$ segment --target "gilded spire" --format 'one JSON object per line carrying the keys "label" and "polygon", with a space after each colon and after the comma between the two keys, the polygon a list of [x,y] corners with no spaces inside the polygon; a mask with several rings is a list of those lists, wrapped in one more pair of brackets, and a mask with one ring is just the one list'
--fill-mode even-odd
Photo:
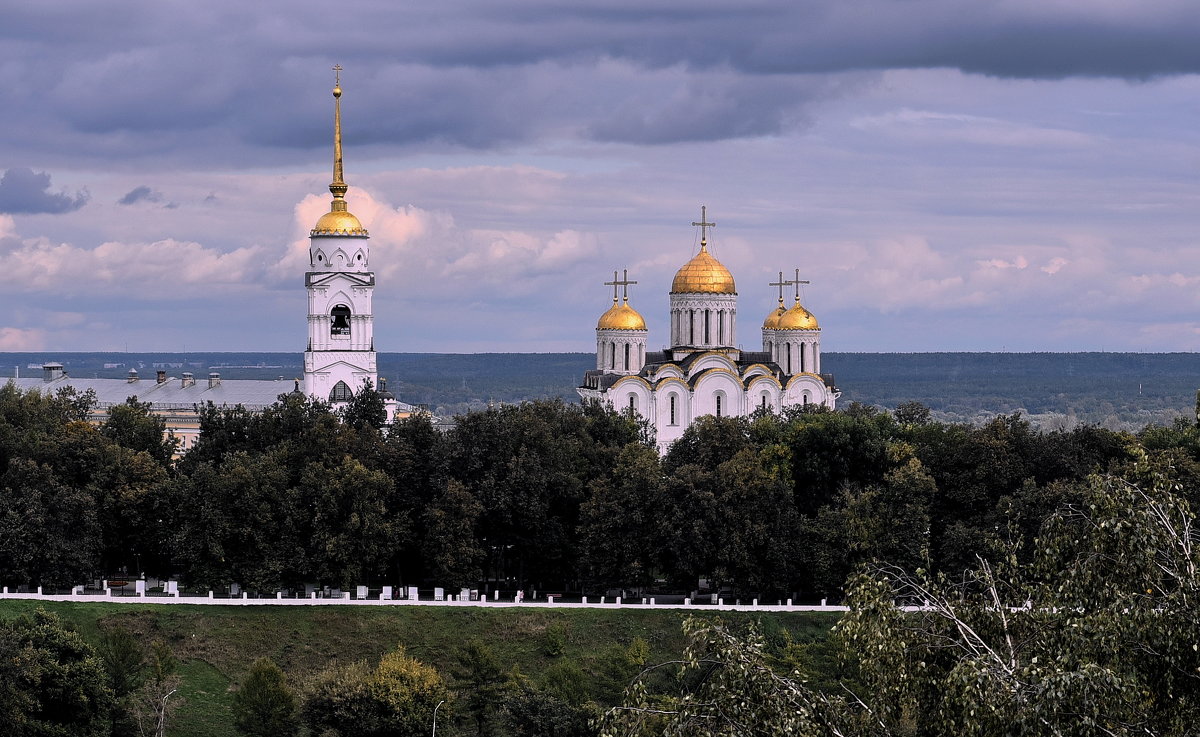
{"label": "gilded spire", "polygon": [[344,179],[342,152],[342,134],[340,108],[340,99],[342,92],[340,85],[340,74],[342,67],[338,64],[331,67],[335,73],[335,85],[332,91],[335,102],[334,119],[334,155],[333,180],[329,186],[329,190],[333,196],[329,213],[324,214],[309,234],[313,236],[368,236],[367,232],[355,216],[348,212],[345,196],[348,189]]}
{"label": "gilded spire", "polygon": [[340,72],[342,68],[339,64],[335,64],[332,68],[335,73],[335,86],[332,91],[335,102],[334,131],[334,157],[333,180],[329,187],[334,198],[331,204],[331,212],[343,211],[347,209],[344,196],[348,188],[344,180],[342,149],[342,139],[340,109],[340,99],[342,92],[340,85]]}

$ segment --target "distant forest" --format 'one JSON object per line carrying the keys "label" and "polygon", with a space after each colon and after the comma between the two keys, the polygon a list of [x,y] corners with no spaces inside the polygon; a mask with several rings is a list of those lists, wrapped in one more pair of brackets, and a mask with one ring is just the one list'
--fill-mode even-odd
{"label": "distant forest", "polygon": [[[890,410],[904,402],[918,401],[930,408],[938,421],[980,424],[998,415],[1021,411],[1040,429],[1068,429],[1081,425],[1097,425],[1116,430],[1135,430],[1150,424],[1168,425],[1177,417],[1193,415],[1200,378],[1200,353],[825,353],[822,369],[834,374],[842,393],[840,407],[855,402]],[[575,389],[585,370],[595,366],[592,353],[439,354],[429,353],[380,353],[379,374],[388,379],[388,388],[404,401],[427,406],[434,414],[450,416],[496,404],[543,398],[576,399]],[[287,382],[302,375],[301,353],[0,353],[1,374],[31,376],[44,361],[61,361],[72,376],[121,378],[133,367],[144,373],[162,367],[171,373],[219,371],[225,378],[280,379]]]}

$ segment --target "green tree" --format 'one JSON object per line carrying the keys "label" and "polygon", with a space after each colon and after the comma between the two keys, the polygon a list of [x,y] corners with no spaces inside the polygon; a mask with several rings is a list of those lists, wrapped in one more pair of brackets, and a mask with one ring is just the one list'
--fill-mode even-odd
{"label": "green tree", "polygon": [[475,536],[475,525],[484,508],[462,483],[454,479],[446,481],[444,493],[434,498],[424,511],[422,551],[427,577],[451,588],[465,587],[478,583],[482,577],[481,563],[486,555]]}
{"label": "green tree", "polygon": [[124,404],[112,406],[108,411],[108,418],[101,427],[101,433],[119,445],[134,451],[144,451],[157,462],[165,466],[170,464],[178,446],[178,440],[167,434],[165,419],[150,412],[150,402],[139,402],[136,397],[129,397]]}
{"label": "green tree", "polygon": [[593,481],[589,488],[589,495],[580,510],[579,535],[582,567],[588,580],[594,585],[606,587],[639,587],[648,585],[662,565],[663,529],[674,521],[666,518],[662,471],[658,456],[654,449],[640,444],[631,444],[622,449],[610,474]]}
{"label": "green tree", "polygon": [[251,667],[242,685],[234,694],[232,701],[235,728],[242,734],[252,737],[290,737],[297,734],[300,728],[297,696],[287,683],[284,674],[269,658],[259,658]]}
{"label": "green tree", "polygon": [[0,622],[0,711],[11,735],[45,737],[101,737],[110,733],[110,714],[113,698],[103,664],[79,635],[66,629],[57,616],[39,609],[35,613]]}
{"label": "green tree", "polygon": [[339,411],[339,415],[345,423],[359,432],[365,428],[381,429],[386,423],[387,415],[385,405],[385,399],[382,393],[375,389],[370,379],[365,379],[363,385]]}
{"label": "green tree", "polygon": [[[347,666],[336,666],[317,674],[303,698],[301,709],[302,719],[312,733],[330,737],[404,737],[424,735],[430,731],[435,709],[449,699],[445,684],[436,670],[408,656],[401,647],[383,657],[377,667],[371,670],[363,661]],[[450,723],[453,715],[447,705],[438,710],[438,719]]]}
{"label": "green tree", "polygon": [[455,666],[451,670],[458,702],[463,705],[462,712],[475,735],[486,735],[492,732],[489,727],[494,721],[508,687],[508,679],[490,647],[478,638],[472,638],[458,650]]}
{"label": "green tree", "polygon": [[524,684],[505,705],[505,722],[511,734],[517,737],[593,737],[598,734],[593,722],[597,715],[596,710],[591,705],[573,706],[557,696]]}

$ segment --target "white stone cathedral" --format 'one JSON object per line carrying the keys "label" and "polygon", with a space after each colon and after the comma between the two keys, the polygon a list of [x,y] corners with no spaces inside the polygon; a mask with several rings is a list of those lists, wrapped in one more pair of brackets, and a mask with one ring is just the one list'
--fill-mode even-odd
{"label": "white stone cathedral", "polygon": [[322,215],[310,233],[310,270],[304,275],[308,295],[308,343],[304,358],[304,391],[309,395],[338,405],[347,401],[368,382],[384,394],[389,424],[394,418],[398,404],[379,381],[373,334],[373,295],[376,275],[369,268],[368,232],[348,209],[345,197],[348,188],[343,173],[340,106],[341,88],[338,83],[332,91],[335,100],[333,181],[328,188],[333,196],[329,213]]}
{"label": "white stone cathedral", "polygon": [[[817,404],[833,409],[840,394],[831,375],[821,373],[820,329],[816,318],[799,303],[799,272],[794,280],[785,281],[780,273],[778,307],[768,315],[762,327],[762,352],[748,352],[737,347],[737,292],[732,274],[708,251],[706,211],[702,207],[701,236],[700,251],[675,274],[670,291],[670,347],[658,352],[646,352],[648,333],[643,317],[628,302],[628,276],[605,283],[614,287],[612,307],[601,316],[596,326],[597,368],[586,372],[579,394],[640,415],[655,428],[659,452],[665,452],[695,418],[705,415],[744,416],[763,408],[776,412],[790,406]],[[783,287],[796,285],[796,301],[790,309],[784,305]],[[618,286],[625,290],[623,299],[618,299]]]}

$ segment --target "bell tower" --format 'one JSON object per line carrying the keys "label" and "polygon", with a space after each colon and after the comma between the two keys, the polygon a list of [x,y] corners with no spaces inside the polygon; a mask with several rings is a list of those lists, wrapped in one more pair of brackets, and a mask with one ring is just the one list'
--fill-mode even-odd
{"label": "bell tower", "polygon": [[308,296],[308,343],[305,355],[305,393],[334,404],[346,401],[368,380],[378,389],[377,363],[373,339],[373,294],[376,277],[369,267],[368,233],[354,215],[348,211],[345,196],[348,188],[343,175],[340,106],[340,65],[336,65],[333,95],[335,101],[333,182],[328,186],[333,197],[329,213],[323,214],[310,232],[310,270],[304,275]]}

